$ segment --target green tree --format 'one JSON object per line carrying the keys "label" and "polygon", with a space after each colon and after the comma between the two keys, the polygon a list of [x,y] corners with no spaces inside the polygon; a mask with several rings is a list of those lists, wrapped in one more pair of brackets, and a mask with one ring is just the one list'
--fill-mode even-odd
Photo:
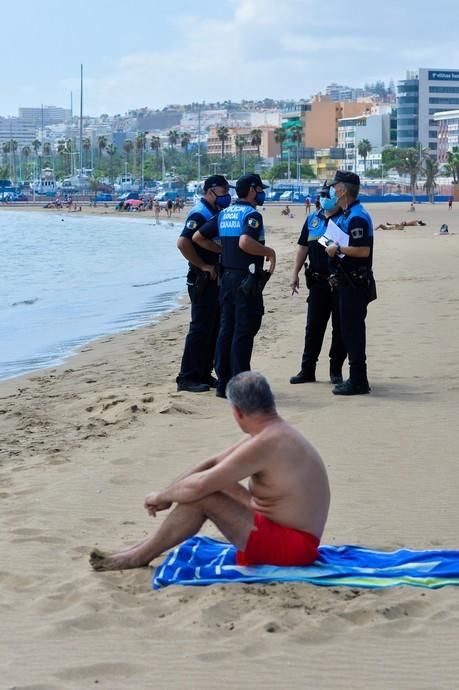
{"label": "green tree", "polygon": [[155,151],[156,156],[156,160],[159,161],[159,151],[161,147],[161,140],[159,136],[152,136],[150,140],[150,148],[154,151]]}
{"label": "green tree", "polygon": [[21,151],[22,158],[24,159],[25,163],[23,177],[25,178],[27,177],[28,167],[28,163],[31,153],[31,147],[27,145],[23,146],[23,147]]}
{"label": "green tree", "polygon": [[425,158],[424,163],[424,169],[426,180],[425,178],[424,188],[432,204],[434,201],[435,191],[437,187],[436,178],[439,172],[439,168],[438,163],[429,156]]}
{"label": "green tree", "polygon": [[459,146],[454,146],[451,151],[448,151],[447,156],[447,161],[445,167],[447,174],[451,176],[454,184],[459,184]]}
{"label": "green tree", "polygon": [[105,135],[100,135],[97,140],[98,158],[98,166],[100,169],[103,152],[106,148],[108,143],[107,138]]}
{"label": "green tree", "polygon": [[235,146],[237,150],[239,157],[239,165],[241,172],[243,167],[243,162],[242,158],[244,149],[245,148],[247,144],[247,140],[245,136],[240,134],[238,134],[235,138]]}
{"label": "green tree", "polygon": [[180,142],[181,148],[185,151],[185,155],[188,156],[188,149],[190,144],[191,138],[189,134],[185,132],[180,135]]}
{"label": "green tree", "polygon": [[259,159],[260,157],[260,149],[262,141],[262,136],[263,134],[261,129],[256,128],[252,130],[250,134],[251,138],[251,145],[256,147],[257,149],[257,155]]}
{"label": "green tree", "polygon": [[364,165],[364,172],[366,175],[366,164],[367,158],[372,149],[371,142],[365,138],[359,142],[357,147],[359,156],[363,159]]}
{"label": "green tree", "polygon": [[286,129],[282,127],[278,127],[274,132],[274,141],[280,145],[280,150],[281,160],[283,156],[283,145],[286,140],[288,135]]}
{"label": "green tree", "polygon": [[225,145],[228,140],[229,136],[229,129],[225,126],[220,126],[216,129],[216,133],[218,138],[221,143],[221,156],[222,160],[224,158],[225,150]]}
{"label": "green tree", "polygon": [[168,140],[170,148],[175,149],[178,143],[179,139],[179,134],[177,130],[173,129],[170,129],[168,133]]}
{"label": "green tree", "polygon": [[117,152],[117,146],[112,143],[111,143],[107,146],[106,151],[109,157],[109,177],[110,181],[113,181],[113,168],[114,158]]}
{"label": "green tree", "polygon": [[91,147],[91,139],[88,137],[84,137],[82,141],[83,154],[84,158],[83,163],[83,167],[89,168],[90,158],[89,153],[90,155]]}
{"label": "green tree", "polygon": [[61,170],[64,172],[64,162],[66,146],[64,140],[58,140],[57,143],[57,152]]}
{"label": "green tree", "polygon": [[42,151],[43,157],[50,157],[52,151],[50,142],[44,142],[42,146]]}
{"label": "green tree", "polygon": [[128,167],[130,166],[131,162],[131,157],[134,147],[132,140],[128,139],[126,139],[123,143],[123,150],[125,154],[126,160]]}

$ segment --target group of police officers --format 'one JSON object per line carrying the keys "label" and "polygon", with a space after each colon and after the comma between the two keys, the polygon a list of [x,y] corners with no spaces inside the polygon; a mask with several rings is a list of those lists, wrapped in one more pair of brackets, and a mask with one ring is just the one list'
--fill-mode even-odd
{"label": "group of police officers", "polygon": [[[178,391],[203,392],[215,387],[217,397],[225,397],[226,384],[237,373],[249,370],[254,340],[260,327],[264,311],[263,288],[275,268],[276,258],[274,250],[266,245],[262,215],[256,209],[265,202],[265,186],[258,174],[246,174],[236,181],[237,202],[231,203],[230,185],[223,175],[213,175],[205,180],[202,199],[191,209],[177,243],[178,248],[189,263],[187,282],[191,306],[191,320],[177,381]],[[368,305],[377,295],[372,271],[373,227],[371,218],[358,199],[360,180],[355,173],[337,170],[335,179],[321,188],[317,210],[307,216],[299,238],[291,283],[292,294],[298,292],[300,271],[305,267],[306,283],[309,290],[304,349],[299,373],[289,379],[292,384],[314,382],[316,366],[330,315],[332,322],[332,339],[330,351],[330,377],[335,395],[368,394],[370,390],[367,376],[365,319]],[[341,246],[333,240],[318,242],[325,237],[330,218],[345,235],[347,241]],[[347,357],[349,364],[349,378],[343,381],[342,368]],[[212,377],[214,367],[217,378]]]}

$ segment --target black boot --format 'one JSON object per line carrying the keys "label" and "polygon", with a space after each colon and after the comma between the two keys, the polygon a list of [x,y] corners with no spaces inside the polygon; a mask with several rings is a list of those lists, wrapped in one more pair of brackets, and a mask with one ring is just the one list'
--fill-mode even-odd
{"label": "black boot", "polygon": [[336,385],[332,390],[332,394],[336,395],[348,396],[355,395],[362,395],[370,393],[371,389],[368,382],[358,383],[352,383],[349,379],[340,385]]}
{"label": "black boot", "polygon": [[301,370],[297,375],[290,377],[290,384],[299,384],[304,383],[315,382],[316,380],[315,374],[315,370],[309,369],[311,370]]}

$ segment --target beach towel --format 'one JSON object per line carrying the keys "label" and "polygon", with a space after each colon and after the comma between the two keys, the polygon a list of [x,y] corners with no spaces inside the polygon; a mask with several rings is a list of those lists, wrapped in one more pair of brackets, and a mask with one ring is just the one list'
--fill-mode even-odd
{"label": "beach towel", "polygon": [[165,561],[154,571],[152,580],[153,590],[170,585],[186,585],[201,586],[219,583],[244,582],[305,582],[316,585],[329,586],[343,585],[361,588],[385,588],[406,585],[435,589],[449,585],[459,585],[459,551],[447,550],[434,550],[416,551],[408,549],[387,552],[351,545],[319,547],[320,557],[314,564],[305,567],[251,566],[236,566],[236,548],[228,543],[196,535],[180,545],[166,556]]}

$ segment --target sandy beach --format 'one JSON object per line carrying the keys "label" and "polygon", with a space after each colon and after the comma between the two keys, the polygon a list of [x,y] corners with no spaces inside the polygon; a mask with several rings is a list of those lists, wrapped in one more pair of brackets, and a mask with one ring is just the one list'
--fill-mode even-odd
{"label": "sandy beach", "polygon": [[[459,598],[455,587],[432,591],[405,587],[382,591],[314,587],[304,584],[240,585],[150,590],[151,569],[95,574],[87,564],[91,547],[112,548],[137,541],[156,525],[142,507],[145,494],[164,485],[181,471],[240,438],[227,403],[211,394],[176,393],[175,381],[189,318],[186,302],[155,324],[90,343],[64,365],[0,384],[0,492],[2,529],[0,535],[0,657],[2,688],[20,690],[125,689],[222,690],[233,688],[310,690],[453,690],[458,687]],[[458,548],[459,344],[459,206],[422,204],[409,214],[407,204],[369,205],[375,224],[422,218],[427,226],[376,232],[374,267],[379,299],[369,307],[367,356],[372,395],[352,398],[334,398],[328,379],[328,333],[318,368],[318,383],[291,387],[288,378],[299,370],[305,322],[305,287],[293,298],[288,286],[297,238],[305,217],[303,207],[293,207],[294,219],[281,216],[279,207],[268,207],[265,212],[267,242],[278,251],[278,268],[265,289],[265,317],[255,345],[253,368],[267,375],[276,395],[280,413],[312,440],[326,462],[331,482],[332,504],[323,544],[356,544],[385,549]],[[451,237],[435,236],[442,223],[448,223]],[[90,213],[111,213],[111,209],[99,208]],[[205,533],[218,536],[210,526]]]}

